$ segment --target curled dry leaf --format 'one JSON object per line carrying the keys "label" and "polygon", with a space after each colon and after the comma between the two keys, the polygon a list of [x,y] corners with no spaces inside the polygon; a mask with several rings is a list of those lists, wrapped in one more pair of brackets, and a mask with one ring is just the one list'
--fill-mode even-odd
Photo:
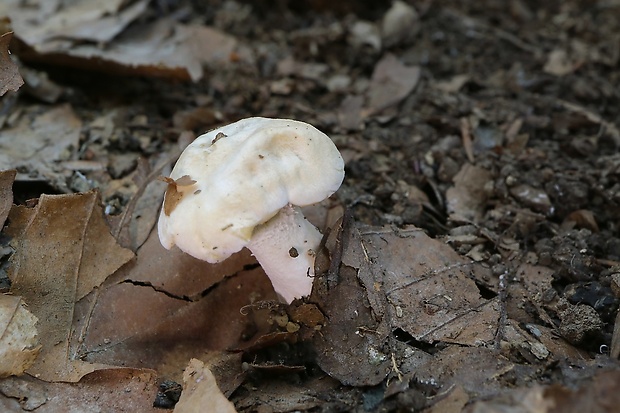
{"label": "curled dry leaf", "polygon": [[12,186],[15,179],[16,174],[16,170],[8,170],[6,171],[0,171],[0,230],[2,229],[11,209],[13,200],[13,195]]}
{"label": "curled dry leaf", "polygon": [[13,237],[12,244],[17,252],[12,256],[9,277],[12,283],[11,292],[22,296],[35,316],[40,320],[38,327],[40,335],[46,339],[42,342],[41,355],[28,372],[46,381],[78,381],[83,375],[100,367],[83,362],[77,358],[76,351],[70,344],[76,303],[101,283],[111,274],[133,257],[132,252],[119,246],[111,235],[104,219],[98,193],[93,191],[87,193],[68,195],[42,195],[35,208],[15,207],[10,214],[11,223],[6,232]]}
{"label": "curled dry leaf", "polygon": [[38,344],[37,330],[35,326],[37,322],[37,318],[27,309],[25,304],[21,298],[16,296],[0,295],[0,377],[5,377],[13,375],[20,375],[33,364],[41,348]]}
{"label": "curled dry leaf", "polygon": [[9,32],[0,36],[0,96],[4,95],[7,91],[17,91],[24,83],[17,66],[12,60],[9,53],[9,46],[13,33],[14,32]]}
{"label": "curled dry leaf", "polygon": [[115,0],[100,2],[81,0],[64,3],[59,3],[54,6],[44,7],[42,3],[35,3],[29,6],[15,0],[6,0],[0,8],[0,15],[6,15],[10,17],[17,36],[29,45],[42,51],[46,51],[51,48],[69,44],[73,41],[87,41],[95,43],[109,42],[145,11],[149,0],[139,0],[128,6],[122,7],[129,1]]}
{"label": "curled dry leaf", "polygon": [[230,61],[238,43],[235,38],[212,28],[199,25],[182,25],[171,19],[163,19],[143,24],[137,20],[147,12],[149,0],[99,2],[88,0],[56,3],[52,6],[40,4],[26,5],[18,0],[8,0],[0,3],[0,16],[9,16],[17,38],[23,41],[25,47],[15,51],[24,61],[41,61],[54,64],[84,68],[112,73],[170,77],[198,81],[203,75],[203,65]]}
{"label": "curled dry leaf", "polygon": [[164,212],[167,217],[173,212],[177,205],[185,194],[183,187],[191,186],[197,182],[195,180],[191,179],[189,175],[185,175],[175,180],[169,177],[160,177],[160,180],[168,184],[164,200]]}
{"label": "curled dry leaf", "polygon": [[173,412],[180,413],[191,413],[204,411],[207,406],[209,411],[221,413],[236,413],[235,407],[222,393],[218,387],[214,375],[207,366],[201,361],[193,358],[190,362],[183,375],[184,389],[180,399]]}

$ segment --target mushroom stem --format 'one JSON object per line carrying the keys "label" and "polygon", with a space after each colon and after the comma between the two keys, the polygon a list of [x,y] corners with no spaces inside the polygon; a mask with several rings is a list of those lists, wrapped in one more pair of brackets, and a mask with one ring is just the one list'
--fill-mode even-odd
{"label": "mushroom stem", "polygon": [[289,204],[281,209],[273,218],[255,228],[250,241],[246,246],[254,255],[271,281],[275,291],[288,303],[299,297],[306,296],[311,293],[314,270],[315,253],[320,245],[322,234],[304,216],[300,209]]}

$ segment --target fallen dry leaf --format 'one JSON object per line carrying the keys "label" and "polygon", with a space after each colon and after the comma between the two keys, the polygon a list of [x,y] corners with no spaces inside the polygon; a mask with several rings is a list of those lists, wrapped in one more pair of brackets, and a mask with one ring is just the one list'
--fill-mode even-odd
{"label": "fallen dry leaf", "polygon": [[389,333],[399,329],[412,336],[415,340],[429,343],[440,342],[472,346],[486,346],[493,343],[498,326],[499,306],[497,299],[484,299],[471,277],[472,273],[482,278],[488,275],[488,270],[458,254],[448,246],[427,236],[423,231],[413,227],[395,231],[390,228],[349,228],[343,223],[327,237],[326,248],[334,253],[326,259],[323,250],[317,257],[317,272],[310,301],[317,304],[325,316],[325,323],[314,339],[317,355],[317,364],[331,376],[348,385],[374,385],[383,380],[393,367],[386,345]]}
{"label": "fallen dry leaf", "polygon": [[0,169],[19,169],[16,180],[44,180],[60,188],[66,187],[66,180],[62,171],[57,171],[55,166],[57,162],[67,159],[78,147],[79,140],[82,123],[68,104],[53,106],[54,107],[34,105],[24,111],[14,127],[0,130]]}
{"label": "fallen dry leaf", "polygon": [[355,95],[349,95],[343,99],[338,110],[338,121],[341,128],[346,131],[353,130],[360,130],[363,126],[363,108],[364,100],[363,96]]}
{"label": "fallen dry leaf", "polygon": [[10,56],[9,47],[13,33],[11,31],[0,36],[0,96],[2,96],[8,91],[17,91],[24,83],[24,82],[19,72],[18,66],[14,63]]}
{"label": "fallen dry leaf", "polygon": [[420,67],[416,66],[409,67],[402,64],[398,58],[392,54],[386,54],[377,64],[372,75],[370,86],[368,92],[368,110],[372,113],[377,113],[387,108],[400,102],[410,94],[418,83],[421,73]]}
{"label": "fallen dry leaf", "polygon": [[115,368],[95,371],[86,375],[77,383],[49,383],[30,376],[12,377],[0,381],[0,411],[5,412],[37,411],[49,413],[65,413],[69,412],[92,413],[108,412],[145,413],[155,413],[163,411],[152,406],[157,392],[157,374],[151,370],[142,370],[127,368]]}
{"label": "fallen dry leaf", "polygon": [[2,229],[11,209],[13,201],[13,193],[12,188],[16,175],[16,170],[6,170],[4,171],[0,171],[0,230]]}
{"label": "fallen dry leaf", "polygon": [[47,381],[67,381],[74,382],[98,367],[79,360],[75,349],[70,344],[73,327],[75,304],[92,290],[100,285],[105,279],[133,257],[132,252],[119,246],[111,235],[104,219],[97,191],[68,195],[42,195],[35,208],[15,207],[10,214],[11,223],[6,232],[13,237],[12,244],[17,252],[12,256],[9,277],[12,283],[11,292],[24,298],[33,314],[39,319],[39,333],[43,338],[41,354],[28,373]]}
{"label": "fallen dry leaf", "polygon": [[394,232],[391,228],[365,229],[361,231],[363,246],[369,259],[373,264],[373,272],[382,275],[377,278],[382,281],[366,288],[375,290],[386,296],[389,303],[385,311],[389,314],[390,329],[401,328],[417,340],[431,343],[438,341],[471,346],[484,346],[493,342],[499,316],[499,307],[496,299],[483,299],[478,288],[472,279],[471,274],[475,274],[482,278],[488,274],[488,270],[456,253],[451,247],[426,235],[422,230],[413,227]]}
{"label": "fallen dry leaf", "polygon": [[620,394],[617,390],[620,380],[620,372],[616,370],[597,372],[584,380],[577,386],[568,387],[560,384],[555,384],[548,386],[537,385],[530,388],[518,388],[486,401],[478,401],[470,405],[464,411],[468,413],[549,413],[578,413],[585,412],[608,413],[616,412],[620,401]]}
{"label": "fallen dry leaf", "polygon": [[112,229],[112,233],[121,245],[135,251],[145,243],[151,233],[159,215],[159,209],[153,206],[161,205],[164,197],[161,183],[156,178],[162,171],[169,173],[170,158],[177,157],[178,153],[170,155],[165,153],[159,157],[161,160],[156,167],[152,169],[148,161],[143,158],[138,159],[136,168],[132,174],[131,181],[136,185],[137,189],[120,215],[108,216],[108,221]]}
{"label": "fallen dry leaf", "polygon": [[20,375],[33,364],[39,352],[38,339],[36,327],[37,318],[27,309],[25,304],[20,297],[7,295],[0,295],[0,377],[5,377],[13,375]]}
{"label": "fallen dry leaf", "polygon": [[191,359],[183,374],[183,392],[178,402],[175,407],[174,412],[179,413],[192,413],[204,411],[208,407],[209,411],[225,413],[236,413],[235,407],[222,393],[218,387],[214,375],[207,366],[201,361],[196,359]]}
{"label": "fallen dry leaf", "polygon": [[315,379],[310,382],[297,383],[293,380],[270,380],[260,384],[260,391],[247,391],[236,394],[232,397],[237,408],[241,411],[251,411],[280,413],[304,411],[311,411],[315,408],[319,408],[324,402],[319,395],[324,394],[338,387],[339,383],[335,380],[323,376],[319,379]]}
{"label": "fallen dry leaf", "polygon": [[217,352],[210,352],[200,357],[205,365],[212,372],[216,379],[220,390],[226,397],[230,397],[233,392],[242,384],[246,376],[243,370],[242,361],[243,354],[240,352],[215,351]]}
{"label": "fallen dry leaf", "polygon": [[100,43],[109,42],[126,28],[131,22],[144,13],[148,4],[148,0],[135,1],[131,4],[124,0],[115,0],[104,2],[100,2],[89,0],[79,0],[71,2],[62,2],[55,5],[46,5],[42,2],[35,1],[32,5],[24,5],[21,1],[7,0],[0,8],[0,16],[9,16],[17,36],[29,45],[41,52],[45,52],[53,50],[61,45],[70,44],[73,40]]}
{"label": "fallen dry leaf", "polygon": [[467,163],[465,163],[454,178],[454,185],[446,191],[446,197],[447,209],[451,220],[458,222],[479,222],[483,215],[487,197],[485,186],[491,179],[491,173],[483,168]]}
{"label": "fallen dry leaf", "polygon": [[76,310],[82,322],[76,324],[75,328],[80,331],[80,354],[87,361],[107,364],[130,363],[136,367],[156,368],[160,373],[176,380],[189,359],[198,351],[219,350],[237,347],[259,333],[252,318],[239,312],[242,307],[257,301],[277,299],[269,280],[248,251],[244,250],[217,264],[211,264],[194,258],[176,248],[169,251],[162,248],[155,228],[137,253],[137,259],[122,268],[106,280],[102,287],[79,303]]}
{"label": "fallen dry leaf", "polygon": [[[171,77],[196,81],[203,76],[203,66],[228,62],[238,47],[236,38],[212,28],[199,25],[183,25],[172,20],[162,19],[149,23],[129,25],[145,13],[149,0],[140,0],[127,5],[127,1],[117,0],[105,3],[89,0],[82,0],[62,4],[58,7],[50,7],[42,3],[34,5],[24,5],[21,1],[11,0],[0,6],[0,16],[10,16],[16,35],[26,45],[15,51],[24,61],[42,61],[48,64],[71,66],[116,73]],[[246,50],[236,54],[240,60],[246,55]]]}
{"label": "fallen dry leaf", "polygon": [[435,355],[429,363],[416,372],[419,381],[433,382],[444,389],[448,389],[452,386],[460,385],[472,397],[487,397],[500,391],[503,385],[501,380],[494,379],[514,369],[515,365],[492,348],[450,346]]}
{"label": "fallen dry leaf", "polygon": [[321,264],[322,256],[317,257],[317,270],[310,302],[315,303],[324,313],[325,323],[318,334],[313,338],[317,354],[316,360],[321,369],[344,384],[358,386],[369,386],[379,384],[390,372],[390,357],[382,351],[389,332],[382,316],[385,296],[377,297],[374,293],[372,265],[365,257],[365,251],[356,228],[352,226],[352,221],[345,218],[340,225],[333,229],[326,241],[326,249],[333,252],[328,264],[323,268]]}

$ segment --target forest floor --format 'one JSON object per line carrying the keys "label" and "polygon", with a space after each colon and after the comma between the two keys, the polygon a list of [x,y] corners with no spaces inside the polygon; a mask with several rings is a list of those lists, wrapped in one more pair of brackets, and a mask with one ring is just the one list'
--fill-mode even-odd
{"label": "forest floor", "polygon": [[[0,410],[8,412],[146,412],[167,411],[278,412],[613,412],[620,403],[620,316],[620,129],[620,3],[616,1],[425,1],[421,2],[323,1],[92,1],[7,1],[0,6],[2,32],[14,31],[10,49],[26,85],[0,99],[0,265],[0,288],[9,304],[0,303],[0,349],[9,361],[6,333],[27,327],[25,308],[37,317],[38,337],[16,356],[27,374],[0,379]],[[279,302],[269,280],[247,250],[213,266],[159,245],[156,224],[166,185],[156,178],[167,175],[181,151],[196,135],[251,115],[295,119],[312,124],[332,138],[345,159],[346,175],[342,188],[328,200],[304,212],[325,234],[312,294],[287,306]],[[7,44],[3,42],[1,81],[16,90],[18,81],[8,75]]]}

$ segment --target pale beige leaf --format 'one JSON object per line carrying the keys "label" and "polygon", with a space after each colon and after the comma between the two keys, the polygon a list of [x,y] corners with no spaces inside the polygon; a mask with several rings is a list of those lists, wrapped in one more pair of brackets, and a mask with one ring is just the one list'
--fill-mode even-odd
{"label": "pale beige leaf", "polygon": [[180,399],[173,412],[180,413],[196,413],[205,411],[209,411],[221,413],[236,413],[235,407],[222,393],[218,387],[213,373],[206,367],[202,361],[193,358],[190,362],[183,375],[184,389]]}
{"label": "pale beige leaf", "polygon": [[0,377],[5,377],[13,375],[20,375],[33,364],[39,352],[38,339],[36,327],[37,318],[27,309],[25,304],[20,297],[7,295],[0,295]]}
{"label": "pale beige leaf", "polygon": [[52,45],[64,44],[58,39],[76,39],[81,41],[102,42],[108,42],[125,29],[128,24],[145,12],[149,0],[139,0],[128,6],[123,8],[127,1],[123,0],[115,0],[102,2],[94,0],[79,0],[68,2],[63,2],[56,7],[34,7],[15,0],[6,0],[0,7],[0,15],[5,15],[10,17],[17,36],[28,44],[38,49],[45,49]]}

